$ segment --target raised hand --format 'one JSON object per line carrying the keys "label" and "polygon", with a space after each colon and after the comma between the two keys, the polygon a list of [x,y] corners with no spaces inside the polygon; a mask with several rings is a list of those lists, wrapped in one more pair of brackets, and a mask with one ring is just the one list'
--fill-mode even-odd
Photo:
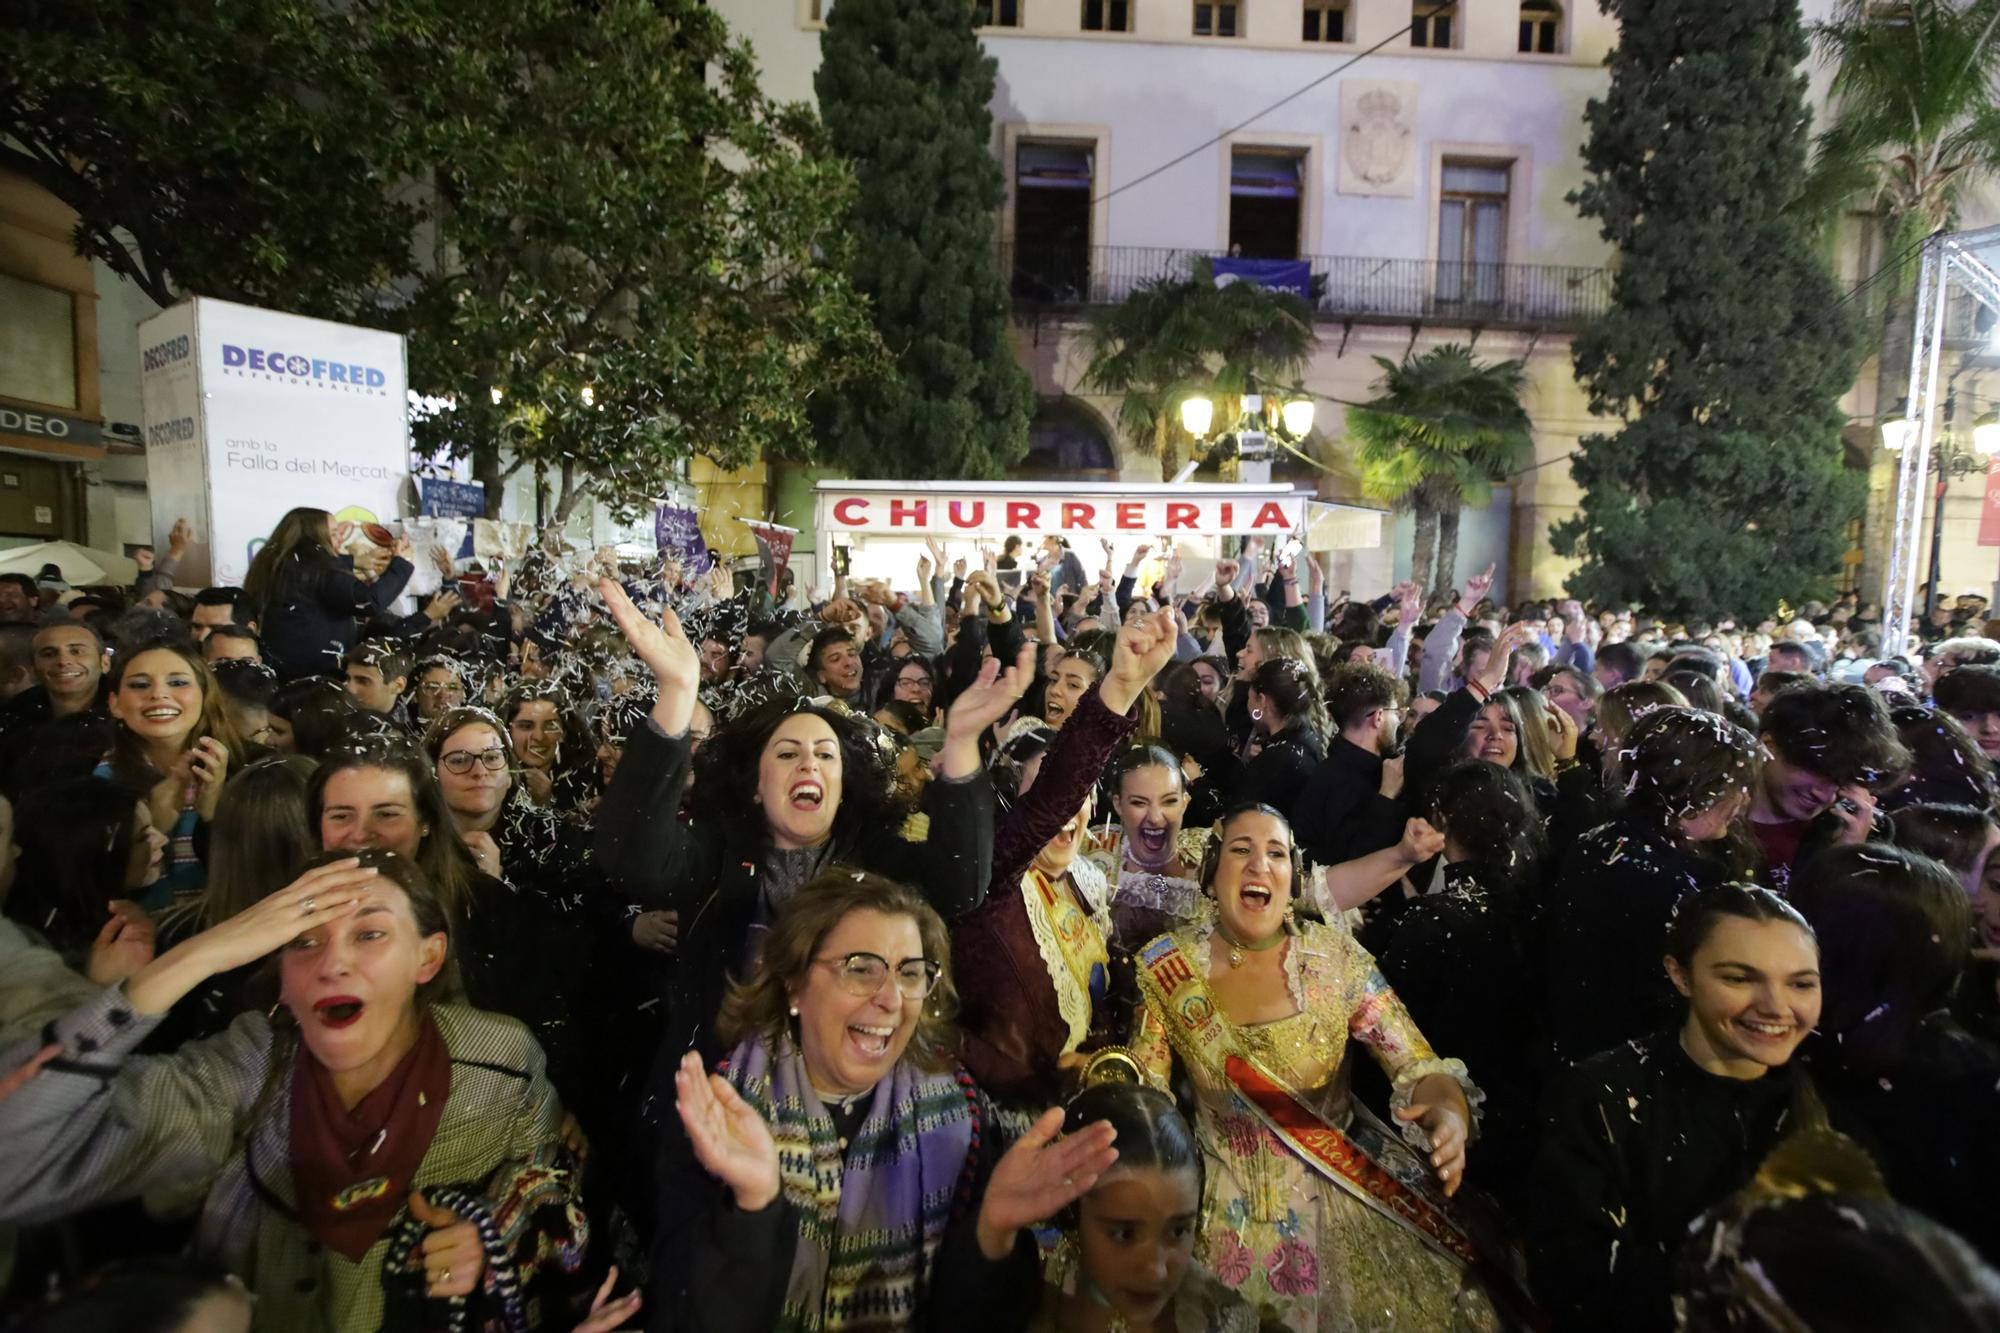
{"label": "raised hand", "polygon": [[978,1216],[977,1231],[980,1247],[989,1260],[999,1263],[1012,1251],[1019,1230],[1052,1217],[1089,1191],[1117,1159],[1114,1127],[1106,1122],[1096,1122],[1076,1134],[1058,1139],[1065,1115],[1062,1107],[1046,1111],[998,1162],[989,1178]]}
{"label": "raised hand", "polygon": [[479,870],[493,878],[498,879],[503,877],[500,848],[490,834],[483,831],[473,830],[459,835],[461,841],[471,855]]}
{"label": "raised hand", "polygon": [[1402,755],[1389,756],[1383,760],[1379,789],[1380,795],[1389,800],[1394,800],[1400,797],[1405,783],[1405,759]]}
{"label": "raised hand", "polygon": [[123,981],[134,975],[155,958],[155,926],[148,914],[134,902],[113,899],[108,905],[111,914],[90,947],[84,974],[95,984],[108,987]]}
{"label": "raised hand", "polygon": [[456,575],[455,561],[451,553],[439,544],[433,544],[427,549],[433,564],[438,570],[442,578],[449,580]]}
{"label": "raised hand", "polygon": [[1490,563],[1485,571],[1468,579],[1459,603],[1460,610],[1469,617],[1490,590],[1494,581],[1497,565]]}
{"label": "raised hand", "polygon": [[208,821],[214,817],[221,791],[228,775],[229,753],[221,742],[212,737],[202,737],[185,754],[189,780],[193,788],[194,802],[201,818]]}
{"label": "raised hand", "polygon": [[1002,671],[999,659],[990,657],[982,666],[979,676],[953,702],[947,712],[945,729],[947,748],[955,740],[976,739],[986,728],[1006,715],[1034,679],[1036,661],[1035,646],[1027,643],[1022,648],[1015,663]]}
{"label": "raised hand", "polygon": [[1516,622],[1504,627],[1490,651],[1479,679],[1489,694],[1496,691],[1505,684],[1509,665],[1516,650],[1528,643],[1535,636],[1524,622]]}
{"label": "raised hand", "polygon": [[[644,616],[615,581],[602,578],[597,589],[621,634],[654,677],[663,703],[670,693],[684,697],[691,716],[693,696],[699,685],[700,663],[698,652],[687,637],[674,610],[664,607],[657,625]],[[685,722],[680,728],[668,730],[670,735],[685,729]]]}
{"label": "raised hand", "polygon": [[1133,617],[1121,627],[1114,645],[1112,663],[1099,695],[1104,706],[1122,716],[1155,676],[1172,660],[1178,641],[1173,610],[1166,609],[1146,615]]}
{"label": "raised hand", "polygon": [[1213,576],[1216,589],[1219,596],[1226,600],[1233,594],[1233,586],[1242,566],[1238,560],[1222,559],[1215,563]]}
{"label": "raised hand", "polygon": [[183,556],[192,545],[193,535],[191,525],[185,517],[179,517],[175,521],[170,531],[168,542],[169,555],[177,558]]}
{"label": "raised hand", "polygon": [[962,557],[953,561],[953,577],[962,583],[967,578],[968,561]]}
{"label": "raised hand", "polygon": [[777,1198],[780,1187],[778,1153],[766,1123],[726,1079],[705,1072],[698,1052],[689,1051],[676,1072],[677,1108],[698,1162],[731,1190],[738,1209],[747,1212],[761,1211]]}
{"label": "raised hand", "polygon": [[478,1286],[485,1262],[484,1247],[476,1225],[459,1217],[455,1212],[432,1204],[419,1192],[413,1191],[409,1197],[409,1209],[414,1217],[430,1229],[421,1244],[429,1297],[438,1298],[469,1296]]}

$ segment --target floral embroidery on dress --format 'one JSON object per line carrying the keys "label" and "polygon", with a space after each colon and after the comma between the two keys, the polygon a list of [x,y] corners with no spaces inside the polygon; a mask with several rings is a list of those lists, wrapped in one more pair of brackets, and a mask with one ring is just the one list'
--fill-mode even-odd
{"label": "floral embroidery on dress", "polygon": [[1233,1232],[1223,1231],[1216,1234],[1211,1243],[1207,1266],[1217,1279],[1232,1288],[1241,1287],[1250,1277],[1256,1265],[1253,1253]]}
{"label": "floral embroidery on dress", "polygon": [[1319,1278],[1317,1257],[1311,1247],[1299,1240],[1288,1240],[1276,1247],[1265,1261],[1268,1282],[1273,1291],[1285,1296],[1301,1296],[1317,1291]]}

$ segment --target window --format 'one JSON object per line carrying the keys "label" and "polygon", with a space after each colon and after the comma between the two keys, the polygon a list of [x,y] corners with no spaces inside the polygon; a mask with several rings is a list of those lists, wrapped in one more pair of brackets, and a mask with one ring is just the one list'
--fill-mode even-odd
{"label": "window", "polygon": [[1082,27],[1084,31],[1099,31],[1132,32],[1132,0],[1083,0]]}
{"label": "window", "polygon": [[1518,49],[1520,53],[1553,54],[1561,53],[1561,11],[1555,0],[1522,0],[1520,11]]}
{"label": "window", "polygon": [[1252,259],[1295,259],[1299,255],[1301,227],[1301,187],[1304,176],[1304,157],[1299,153],[1272,149],[1234,148],[1231,154],[1229,253]]}
{"label": "window", "polygon": [[0,397],[72,409],[78,407],[77,386],[75,305],[71,294],[0,273]]}
{"label": "window", "polygon": [[1507,214],[1511,185],[1512,163],[1468,162],[1447,159],[1442,165],[1436,298],[1440,303],[1497,304],[1503,291]]}
{"label": "window", "polygon": [[1068,304],[1088,299],[1091,273],[1091,220],[1094,179],[1094,144],[1024,140],[1017,144],[1015,158],[1015,205],[1012,286],[1017,299]]}
{"label": "window", "polygon": [[1193,6],[1193,36],[1233,38],[1240,34],[1239,16],[1240,4],[1233,0],[1196,0]]}
{"label": "window", "polygon": [[1303,40],[1308,42],[1342,43],[1348,40],[1346,33],[1347,7],[1345,3],[1323,3],[1316,0],[1308,0],[1303,11]]}
{"label": "window", "polygon": [[993,27],[1016,28],[1021,27],[1021,7],[1024,0],[974,0],[973,6],[975,27]]}
{"label": "window", "polygon": [[823,26],[835,0],[803,0],[804,19],[807,24]]}
{"label": "window", "polygon": [[1455,46],[1456,24],[1456,4],[1440,4],[1435,0],[1416,0],[1410,32],[1411,47],[1431,49],[1448,49]]}

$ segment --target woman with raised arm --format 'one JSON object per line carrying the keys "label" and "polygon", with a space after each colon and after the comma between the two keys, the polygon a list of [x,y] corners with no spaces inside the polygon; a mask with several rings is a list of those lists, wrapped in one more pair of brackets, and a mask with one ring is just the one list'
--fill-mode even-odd
{"label": "woman with raised arm", "polygon": [[659,1185],[660,1239],[655,1256],[654,1327],[684,1333],[742,1330],[937,1329],[962,1326],[969,1307],[998,1318],[1000,1327],[1024,1328],[1039,1299],[1036,1246],[1023,1229],[1073,1203],[1116,1161],[1113,1127],[1099,1124],[1060,1139],[1062,1111],[1046,1112],[1003,1154],[991,1103],[952,1058],[950,944],[942,918],[917,893],[878,876],[842,867],[808,884],[776,917],[753,980],[732,988],[718,1022],[732,1053],[716,1074],[690,1051],[674,1075],[681,1133],[670,1140]]}
{"label": "woman with raised arm", "polygon": [[993,793],[979,754],[979,736],[1013,706],[1032,676],[1029,654],[1004,672],[991,660],[948,710],[944,743],[921,802],[926,821],[906,821],[890,802],[891,774],[866,720],[805,699],[777,701],[728,722],[703,746],[689,821],[678,817],[692,762],[689,731],[699,684],[699,656],[670,609],[656,625],[641,614],[619,586],[606,580],[599,588],[618,627],[657,680],[657,698],[647,723],[633,731],[596,815],[595,862],[617,890],[648,909],[680,912],[680,963],[656,1087],[690,1046],[712,1059],[723,1052],[712,1025],[731,976],[748,976],[771,922],[785,903],[829,865],[852,865],[920,886],[928,901],[949,920],[973,910],[984,899],[993,860]]}
{"label": "woman with raised arm", "polygon": [[[1197,1098],[1196,1126],[1206,1159],[1201,1262],[1274,1321],[1297,1331],[1495,1328],[1496,1313],[1471,1271],[1489,1271],[1445,1198],[1463,1183],[1475,1092],[1460,1061],[1437,1058],[1365,950],[1341,926],[1299,921],[1292,913],[1297,857],[1290,828],[1276,810],[1253,804],[1227,813],[1203,866],[1203,881],[1217,903],[1213,919],[1154,939],[1137,956],[1144,1004],[1133,1052],[1154,1083],[1165,1087],[1176,1062],[1192,1080]],[[1391,1080],[1393,1117],[1421,1154],[1350,1098],[1345,1064],[1351,1040],[1365,1046]]]}
{"label": "woman with raised arm", "polygon": [[[164,953],[32,1037],[0,1052],[0,1075],[22,1066],[50,1042],[62,1053],[0,1104],[0,1221],[41,1221],[137,1196],[203,1197],[194,1251],[240,1275],[258,1298],[257,1327],[323,1333],[357,1329],[438,1327],[453,1319],[532,1326],[538,1271],[577,1267],[587,1238],[558,1134],[562,1113],[533,1038],[516,1021],[455,1004],[448,914],[419,865],[407,857],[375,852],[325,859],[283,889]],[[159,1057],[133,1053],[176,1002],[209,979],[268,957],[277,978],[279,1005],[240,1016],[225,1033]]]}

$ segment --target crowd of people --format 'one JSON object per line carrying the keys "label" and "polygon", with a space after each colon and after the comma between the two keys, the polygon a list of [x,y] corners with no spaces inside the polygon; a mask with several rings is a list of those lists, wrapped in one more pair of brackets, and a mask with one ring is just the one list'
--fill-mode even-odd
{"label": "crowd of people", "polygon": [[[1404,584],[1369,602],[1332,592],[1314,559],[1251,541],[1194,571],[1172,547],[1091,561],[1060,537],[922,554],[905,573],[830,587],[544,545],[511,562],[463,560],[302,508],[282,519],[238,586],[178,590],[188,529],[127,589],[0,579],[0,1318],[19,1330],[1041,1330],[2000,1330],[2000,1136],[2000,789],[2000,628],[1967,596],[1888,649],[1853,597],[1753,625],[1560,603],[1496,605],[1491,570],[1438,597]],[[435,565],[437,592],[406,597],[418,560]]]}

